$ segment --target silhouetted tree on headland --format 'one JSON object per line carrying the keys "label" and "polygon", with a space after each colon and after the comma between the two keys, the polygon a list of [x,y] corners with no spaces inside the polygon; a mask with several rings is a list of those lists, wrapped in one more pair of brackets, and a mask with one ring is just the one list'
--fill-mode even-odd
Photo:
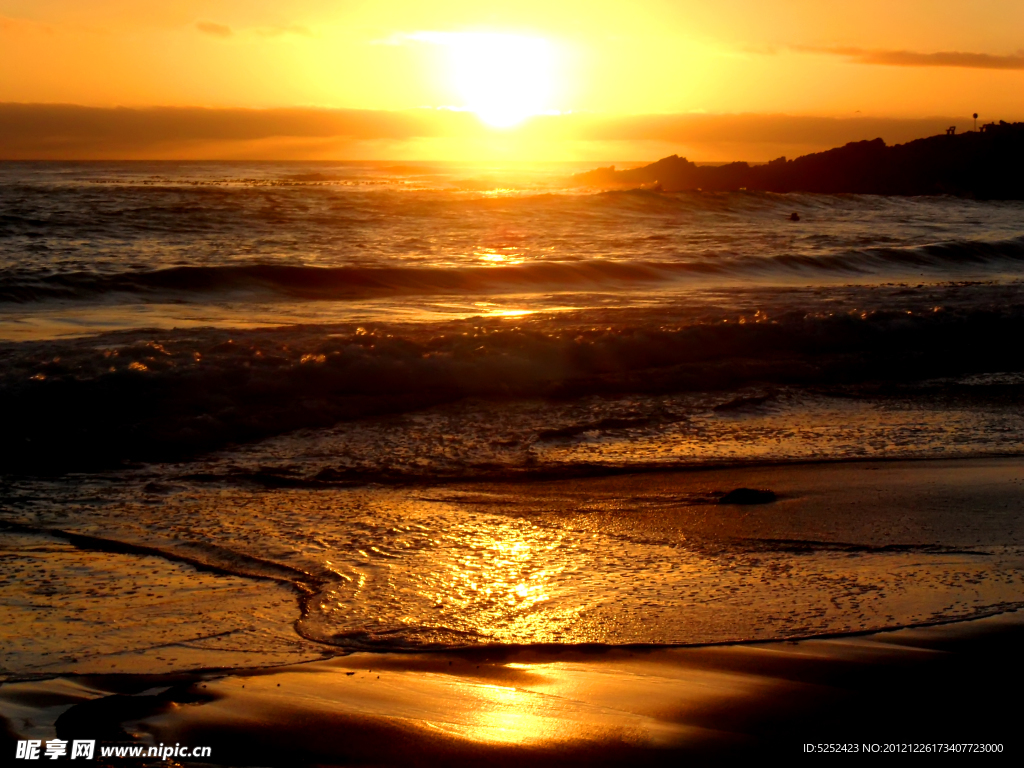
{"label": "silhouetted tree on headland", "polygon": [[842,147],[789,160],[783,157],[763,165],[754,166],[741,162],[718,166],[701,166],[674,155],[640,168],[617,172],[614,167],[602,168],[576,175],[579,184],[611,187],[657,185],[664,191],[704,190],[709,191],[729,191],[742,189],[777,192],[851,193],[889,195],[935,195],[944,194],[991,199],[1024,199],[1024,123],[1001,122],[983,125],[981,131],[958,134],[948,133],[889,147],[881,139],[849,143]]}

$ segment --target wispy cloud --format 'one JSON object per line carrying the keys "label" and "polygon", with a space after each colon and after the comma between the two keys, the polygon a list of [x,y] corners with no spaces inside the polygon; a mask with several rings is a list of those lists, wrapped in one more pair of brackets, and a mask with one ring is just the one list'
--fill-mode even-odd
{"label": "wispy cloud", "polygon": [[953,51],[926,53],[903,50],[884,50],[837,46],[833,47],[791,46],[790,50],[807,53],[841,56],[854,63],[876,65],[904,67],[945,67],[1002,70],[1024,70],[1024,52],[1007,55]]}
{"label": "wispy cloud", "polygon": [[234,33],[231,27],[226,25],[210,21],[198,21],[195,26],[200,32],[217,37],[224,38],[232,37]]}

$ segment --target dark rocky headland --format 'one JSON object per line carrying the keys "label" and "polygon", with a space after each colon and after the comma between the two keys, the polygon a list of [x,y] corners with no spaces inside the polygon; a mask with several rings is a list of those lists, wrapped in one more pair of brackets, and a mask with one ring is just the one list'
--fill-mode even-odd
{"label": "dark rocky headland", "polygon": [[834,194],[923,195],[952,195],[985,199],[1024,199],[1024,123],[999,122],[983,126],[979,131],[934,136],[888,147],[880,137],[789,160],[783,157],[761,165],[738,162],[717,166],[701,166],[674,155],[646,166],[617,172],[613,166],[575,175],[578,184],[608,187],[652,186],[665,191],[735,191],[740,189],[774,192],[804,192]]}

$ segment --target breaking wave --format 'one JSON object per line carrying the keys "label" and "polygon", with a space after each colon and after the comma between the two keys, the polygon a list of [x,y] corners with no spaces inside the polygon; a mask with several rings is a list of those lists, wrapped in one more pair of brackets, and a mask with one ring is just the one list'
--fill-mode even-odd
{"label": "breaking wave", "polygon": [[101,465],[119,461],[175,458],[293,430],[422,409],[467,398],[517,399],[724,391],[765,383],[802,387],[917,381],[935,377],[1024,370],[1024,350],[1010,341],[1024,335],[1024,303],[1007,294],[1001,307],[889,309],[832,313],[791,310],[738,322],[726,317],[669,325],[660,312],[623,315],[617,325],[605,325],[609,315],[574,314],[517,322],[480,318],[429,325],[359,327],[314,325],[259,330],[131,332],[74,340],[0,346],[0,415],[5,425],[2,455],[4,466],[61,468]]}
{"label": "breaking wave", "polygon": [[444,294],[448,295],[518,293],[546,290],[629,289],[645,283],[656,284],[709,276],[722,278],[769,277],[787,278],[799,274],[897,277],[929,271],[950,275],[960,268],[972,271],[1017,272],[1024,263],[1024,237],[1000,241],[953,241],[906,248],[868,248],[840,253],[729,256],[714,253],[681,261],[658,261],[599,259],[572,261],[540,261],[506,266],[422,267],[294,266],[268,263],[210,266],[190,266],[100,274],[91,272],[39,275],[0,272],[0,302],[29,302],[53,299],[87,299],[117,293],[202,300],[203,296],[236,292],[277,294],[293,298],[351,300],[387,296]]}

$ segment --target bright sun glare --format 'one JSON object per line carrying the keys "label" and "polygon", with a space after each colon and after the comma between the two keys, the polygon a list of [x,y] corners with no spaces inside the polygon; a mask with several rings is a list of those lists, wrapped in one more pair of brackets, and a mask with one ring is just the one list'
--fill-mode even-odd
{"label": "bright sun glare", "polygon": [[510,34],[461,32],[457,33],[428,33],[419,37],[445,46],[449,55],[453,84],[464,102],[463,106],[489,125],[502,128],[511,127],[531,116],[549,111],[555,73],[554,48],[546,39]]}

